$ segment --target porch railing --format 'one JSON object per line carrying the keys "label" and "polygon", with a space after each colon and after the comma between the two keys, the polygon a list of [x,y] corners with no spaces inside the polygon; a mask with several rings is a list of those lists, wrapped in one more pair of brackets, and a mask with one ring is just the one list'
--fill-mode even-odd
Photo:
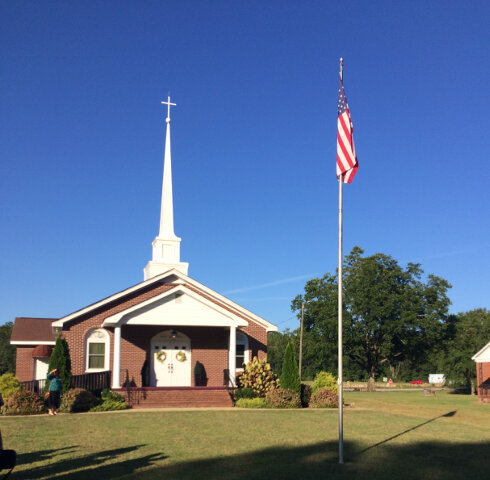
{"label": "porch railing", "polygon": [[[98,372],[72,376],[71,387],[74,388],[81,388],[97,393],[106,388],[110,389],[111,383],[111,371],[105,371],[103,372]],[[46,384],[46,379],[42,379],[38,380],[20,382],[24,389],[42,395],[44,389]]]}

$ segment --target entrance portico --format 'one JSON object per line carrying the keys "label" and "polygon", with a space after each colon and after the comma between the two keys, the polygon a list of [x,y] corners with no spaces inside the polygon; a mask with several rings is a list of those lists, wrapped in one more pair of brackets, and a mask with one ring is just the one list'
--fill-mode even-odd
{"label": "entrance portico", "polygon": [[[113,365],[114,369],[112,388],[121,388],[121,375],[115,373],[121,371],[121,332],[127,326],[141,326],[162,327],[159,333],[149,338],[149,350],[150,386],[191,386],[191,376],[192,360],[191,339],[179,330],[185,327],[196,327],[200,330],[215,327],[225,328],[228,332],[228,362],[229,382],[230,386],[235,386],[236,378],[236,346],[237,328],[248,326],[248,322],[239,316],[197,293],[187,286],[182,284],[176,284],[170,289],[146,301],[106,318],[102,327],[114,327]],[[182,352],[186,358],[182,360],[182,355],[176,358],[177,352]],[[176,332],[175,338],[172,338],[172,332]],[[156,358],[160,351],[165,352]]]}

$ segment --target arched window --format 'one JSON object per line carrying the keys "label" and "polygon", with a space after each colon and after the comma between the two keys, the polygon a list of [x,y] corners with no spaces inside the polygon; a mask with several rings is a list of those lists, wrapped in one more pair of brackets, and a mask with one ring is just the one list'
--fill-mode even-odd
{"label": "arched window", "polygon": [[236,371],[242,371],[245,365],[250,361],[249,354],[249,347],[248,336],[242,332],[237,331],[236,336]]}
{"label": "arched window", "polygon": [[92,330],[87,333],[85,343],[85,367],[86,371],[100,371],[109,370],[109,360],[110,338],[106,330],[100,329]]}

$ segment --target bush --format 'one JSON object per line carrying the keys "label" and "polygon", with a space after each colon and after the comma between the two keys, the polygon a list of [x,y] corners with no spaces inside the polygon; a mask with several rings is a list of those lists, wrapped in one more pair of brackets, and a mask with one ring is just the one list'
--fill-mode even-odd
{"label": "bush", "polygon": [[242,398],[236,401],[236,407],[243,408],[266,408],[269,406],[264,398],[255,397],[257,398]]}
{"label": "bush", "polygon": [[310,403],[310,407],[319,408],[334,408],[338,407],[338,402],[339,402],[337,393],[333,391],[326,388],[321,388],[323,389],[318,390],[311,396]]}
{"label": "bush", "polygon": [[317,374],[311,386],[311,393],[313,394],[321,389],[326,388],[338,394],[338,387],[336,378],[330,373],[323,371]]}
{"label": "bush", "polygon": [[310,385],[301,383],[301,406],[306,409],[309,405],[311,396],[311,389]]}
{"label": "bush", "polygon": [[122,410],[130,408],[126,403],[123,396],[108,389],[104,389],[101,393],[101,397],[102,403],[91,408],[90,409],[91,412],[105,411]]}
{"label": "bush", "polygon": [[234,394],[234,398],[237,402],[240,399],[250,399],[257,398],[257,393],[255,392],[250,388],[246,387],[242,387],[235,390]]}
{"label": "bush", "polygon": [[278,388],[279,382],[277,377],[273,372],[270,366],[265,359],[261,360],[254,356],[253,360],[246,365],[243,372],[239,378],[240,386],[252,389],[259,397],[264,397],[268,391]]}
{"label": "bush", "polygon": [[279,408],[297,408],[301,407],[301,402],[299,394],[290,390],[282,389],[283,388],[278,388],[267,392],[265,399],[268,405],[272,407]]}
{"label": "bush", "polygon": [[43,399],[33,392],[20,390],[10,395],[1,410],[4,415],[26,415],[43,413],[44,409],[44,404]]}
{"label": "bush", "polygon": [[88,411],[97,404],[97,400],[95,396],[89,391],[79,388],[75,388],[69,390],[62,395],[60,411],[67,413],[82,412]]}
{"label": "bush", "polygon": [[0,376],[0,393],[4,401],[9,398],[12,394],[21,390],[22,388],[18,379],[11,373],[6,373]]}
{"label": "bush", "polygon": [[49,360],[48,371],[49,372],[56,368],[62,381],[63,391],[65,392],[69,390],[71,386],[72,373],[71,372],[71,363],[68,342],[59,335],[58,336],[54,348]]}
{"label": "bush", "polygon": [[280,381],[281,388],[290,390],[299,394],[301,391],[301,382],[300,380],[298,366],[296,358],[295,349],[293,342],[289,342],[285,350],[284,359],[282,367],[282,371]]}
{"label": "bush", "polygon": [[128,409],[131,407],[127,405],[125,401],[121,402],[116,401],[112,400],[107,400],[98,405],[89,409],[90,412],[110,411],[123,410]]}

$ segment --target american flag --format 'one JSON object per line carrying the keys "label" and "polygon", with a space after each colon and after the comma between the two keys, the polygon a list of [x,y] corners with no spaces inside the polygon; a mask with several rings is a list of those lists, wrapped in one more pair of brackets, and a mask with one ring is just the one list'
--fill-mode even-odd
{"label": "american flag", "polygon": [[338,109],[338,122],[337,145],[337,165],[336,169],[338,178],[343,173],[343,183],[351,183],[358,169],[358,163],[354,145],[353,132],[354,130],[344,89],[342,80],[340,80],[339,88]]}

